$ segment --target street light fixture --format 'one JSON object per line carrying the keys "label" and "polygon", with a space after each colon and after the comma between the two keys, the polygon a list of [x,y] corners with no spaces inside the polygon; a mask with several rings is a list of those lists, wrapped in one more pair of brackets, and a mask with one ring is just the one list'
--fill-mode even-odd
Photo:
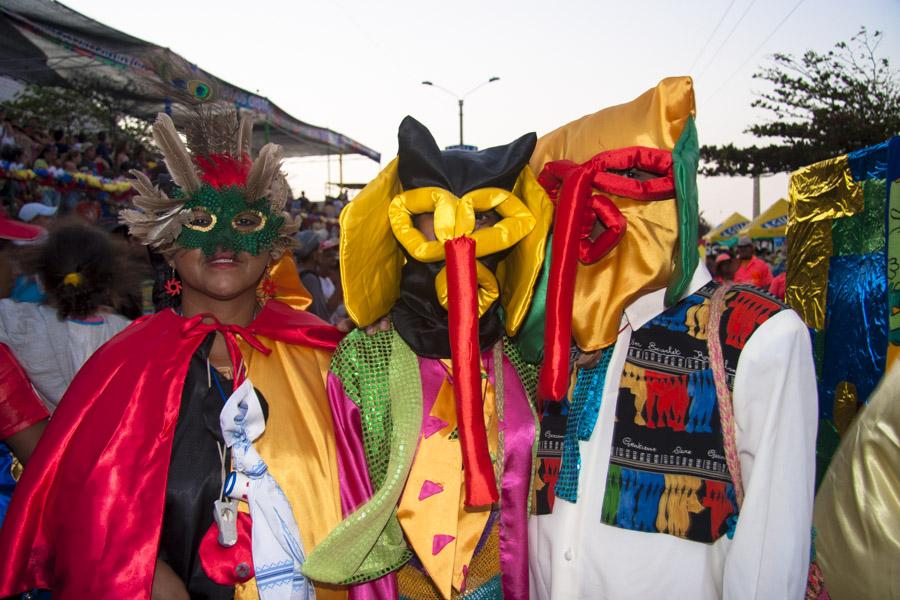
{"label": "street light fixture", "polygon": [[501,78],[497,76],[492,76],[487,80],[479,84],[461,96],[450,90],[442,86],[436,84],[428,80],[422,81],[420,84],[436,88],[452,96],[457,100],[459,109],[459,145],[463,147],[463,134],[464,102],[465,98],[486,85],[497,81]]}

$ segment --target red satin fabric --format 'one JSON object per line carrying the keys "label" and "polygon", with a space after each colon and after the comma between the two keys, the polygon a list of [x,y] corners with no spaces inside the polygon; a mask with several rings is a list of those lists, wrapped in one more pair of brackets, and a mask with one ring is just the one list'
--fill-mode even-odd
{"label": "red satin fabric", "polygon": [[490,457],[486,431],[484,422],[478,329],[478,319],[477,282],[475,270],[475,241],[467,237],[458,237],[445,242],[448,295],[448,309],[453,378],[460,444],[462,451],[467,506],[482,506],[496,502],[499,497],[492,463]]}
{"label": "red satin fabric", "polygon": [[[547,164],[538,178],[550,197],[558,203],[554,228],[550,280],[555,284],[548,287],[545,329],[545,358],[539,378],[539,399],[560,401],[568,391],[572,309],[577,266],[576,259],[588,264],[598,261],[615,247],[625,233],[627,221],[609,197],[592,193],[592,188],[613,195],[647,201],[666,199],[675,196],[671,152],[647,147],[628,147],[600,153],[581,165],[568,161],[555,161]],[[652,179],[642,181],[612,172],[639,169],[658,176]],[[606,229],[593,241],[589,238],[596,222],[591,213]]]}
{"label": "red satin fabric", "polygon": [[203,570],[212,581],[221,585],[234,585],[248,581],[254,577],[254,573],[252,557],[252,520],[248,514],[242,512],[237,515],[237,543],[229,548],[218,543],[218,528],[215,523],[210,527],[202,539],[198,552]]}
{"label": "red satin fabric", "polygon": [[[185,319],[170,311],[139,319],[96,352],[75,377],[48,426],[18,485],[0,535],[0,554],[5,562],[0,574],[0,597],[35,588],[51,588],[55,599],[149,598],[159,540],[172,440],[188,364],[204,336],[184,334]],[[328,326],[315,317],[270,300],[247,331],[260,336],[332,350],[341,335],[324,331]],[[270,329],[274,321],[281,327]]]}
{"label": "red satin fabric", "polygon": [[605,227],[604,231],[593,240],[589,239],[595,223],[589,218],[581,220],[581,231],[579,243],[579,260],[583,263],[590,264],[598,261],[610,251],[623,237],[627,227],[627,223],[623,215],[608,197],[603,195],[592,195],[590,202],[590,207],[597,219]]}
{"label": "red satin fabric", "polygon": [[247,329],[237,325],[220,323],[212,313],[203,313],[190,318],[183,324],[182,333],[185,337],[201,336],[201,340],[208,334],[215,331],[223,335],[232,365],[234,375],[233,380],[233,389],[237,389],[245,379],[245,375],[239,346],[236,337],[240,336],[254,349],[266,355],[270,354],[271,350],[264,345]]}
{"label": "red satin fabric", "polygon": [[12,352],[5,344],[0,344],[0,441],[17,433],[44,419],[50,417],[48,411],[34,390],[27,376]]}
{"label": "red satin fabric", "polygon": [[568,373],[571,333],[571,317],[579,246],[574,243],[583,231],[583,223],[587,221],[587,203],[592,187],[592,172],[585,167],[571,168],[572,162],[567,164],[553,167],[554,163],[547,165],[553,175],[565,173],[558,196],[552,245],[551,269],[550,280],[555,284],[548,286],[546,305],[544,364],[540,372],[539,385],[539,400],[560,401],[566,394],[568,387]]}

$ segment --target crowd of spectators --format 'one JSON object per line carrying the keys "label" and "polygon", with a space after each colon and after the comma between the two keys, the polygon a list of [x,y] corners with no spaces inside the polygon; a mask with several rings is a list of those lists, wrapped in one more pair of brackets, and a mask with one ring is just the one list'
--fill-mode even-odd
{"label": "crowd of spectators", "polygon": [[722,245],[708,247],[706,253],[707,267],[716,281],[729,281],[740,284],[749,284],[766,291],[784,301],[785,288],[787,244],[774,247],[769,245],[757,244],[748,236],[742,234],[733,248]]}
{"label": "crowd of spectators", "polygon": [[[124,139],[110,139],[106,131],[86,132],[74,132],[44,127],[35,117],[18,122],[0,109],[0,168],[5,175],[0,181],[0,202],[8,215],[16,216],[24,205],[31,203],[43,204],[62,215],[74,213],[90,222],[101,223],[115,222],[117,212],[125,198],[115,197],[101,189],[74,185],[72,175],[81,174],[109,180],[123,179],[131,169],[138,169],[152,175],[159,165],[155,159],[142,144]],[[12,175],[29,169],[38,175],[33,178],[16,177]]]}

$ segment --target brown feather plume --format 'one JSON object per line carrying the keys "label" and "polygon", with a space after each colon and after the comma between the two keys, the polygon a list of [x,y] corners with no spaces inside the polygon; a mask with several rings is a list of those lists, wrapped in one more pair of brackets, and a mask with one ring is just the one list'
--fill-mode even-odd
{"label": "brown feather plume", "polygon": [[200,188],[201,183],[194,165],[185,145],[180,138],[170,117],[164,113],[159,113],[153,127],[153,138],[161,151],[167,168],[175,184],[187,195],[191,194]]}
{"label": "brown feather plume", "polygon": [[236,142],[240,134],[239,123],[236,112],[232,106],[224,103],[194,105],[183,109],[183,128],[187,141],[187,145],[193,154],[199,156],[206,156],[226,153],[238,158]]}
{"label": "brown feather plume", "polygon": [[247,178],[246,189],[246,196],[248,201],[252,202],[260,198],[268,196],[276,178],[279,174],[283,152],[280,146],[271,143],[264,146],[252,166]]}
{"label": "brown feather plume", "polygon": [[158,249],[170,246],[180,234],[182,225],[188,221],[188,214],[183,209],[184,202],[169,197],[149,180],[145,174],[137,170],[132,170],[131,173],[134,177],[131,183],[137,193],[132,200],[137,209],[127,209],[120,212],[120,222],[127,224],[130,233],[142,243]]}
{"label": "brown feather plume", "polygon": [[249,156],[252,151],[252,140],[253,118],[249,115],[243,115],[240,119],[237,141],[235,149],[236,151],[235,157],[241,157],[245,153]]}

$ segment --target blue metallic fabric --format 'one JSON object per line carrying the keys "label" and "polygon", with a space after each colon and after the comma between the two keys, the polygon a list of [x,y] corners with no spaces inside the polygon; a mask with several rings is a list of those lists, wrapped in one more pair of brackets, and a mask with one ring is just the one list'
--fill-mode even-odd
{"label": "blue metallic fabric", "polygon": [[830,259],[828,291],[826,310],[826,335],[820,396],[820,413],[823,418],[832,419],[836,385],[845,380],[855,386],[858,398],[866,400],[882,376],[885,368],[888,327],[887,284],[884,268],[886,258],[884,251],[863,255],[835,256]]}
{"label": "blue metallic fabric", "polygon": [[576,378],[576,382],[571,401],[563,400],[568,406],[568,416],[563,444],[563,453],[558,481],[555,487],[555,495],[570,502],[576,502],[581,461],[579,441],[587,441],[591,438],[599,413],[606,375],[615,345],[603,349],[596,365],[588,369],[579,369]]}
{"label": "blue metallic fabric", "polygon": [[852,152],[848,153],[848,163],[854,180],[861,181],[872,179],[883,179],[886,177],[888,160],[888,148],[890,140]]}

